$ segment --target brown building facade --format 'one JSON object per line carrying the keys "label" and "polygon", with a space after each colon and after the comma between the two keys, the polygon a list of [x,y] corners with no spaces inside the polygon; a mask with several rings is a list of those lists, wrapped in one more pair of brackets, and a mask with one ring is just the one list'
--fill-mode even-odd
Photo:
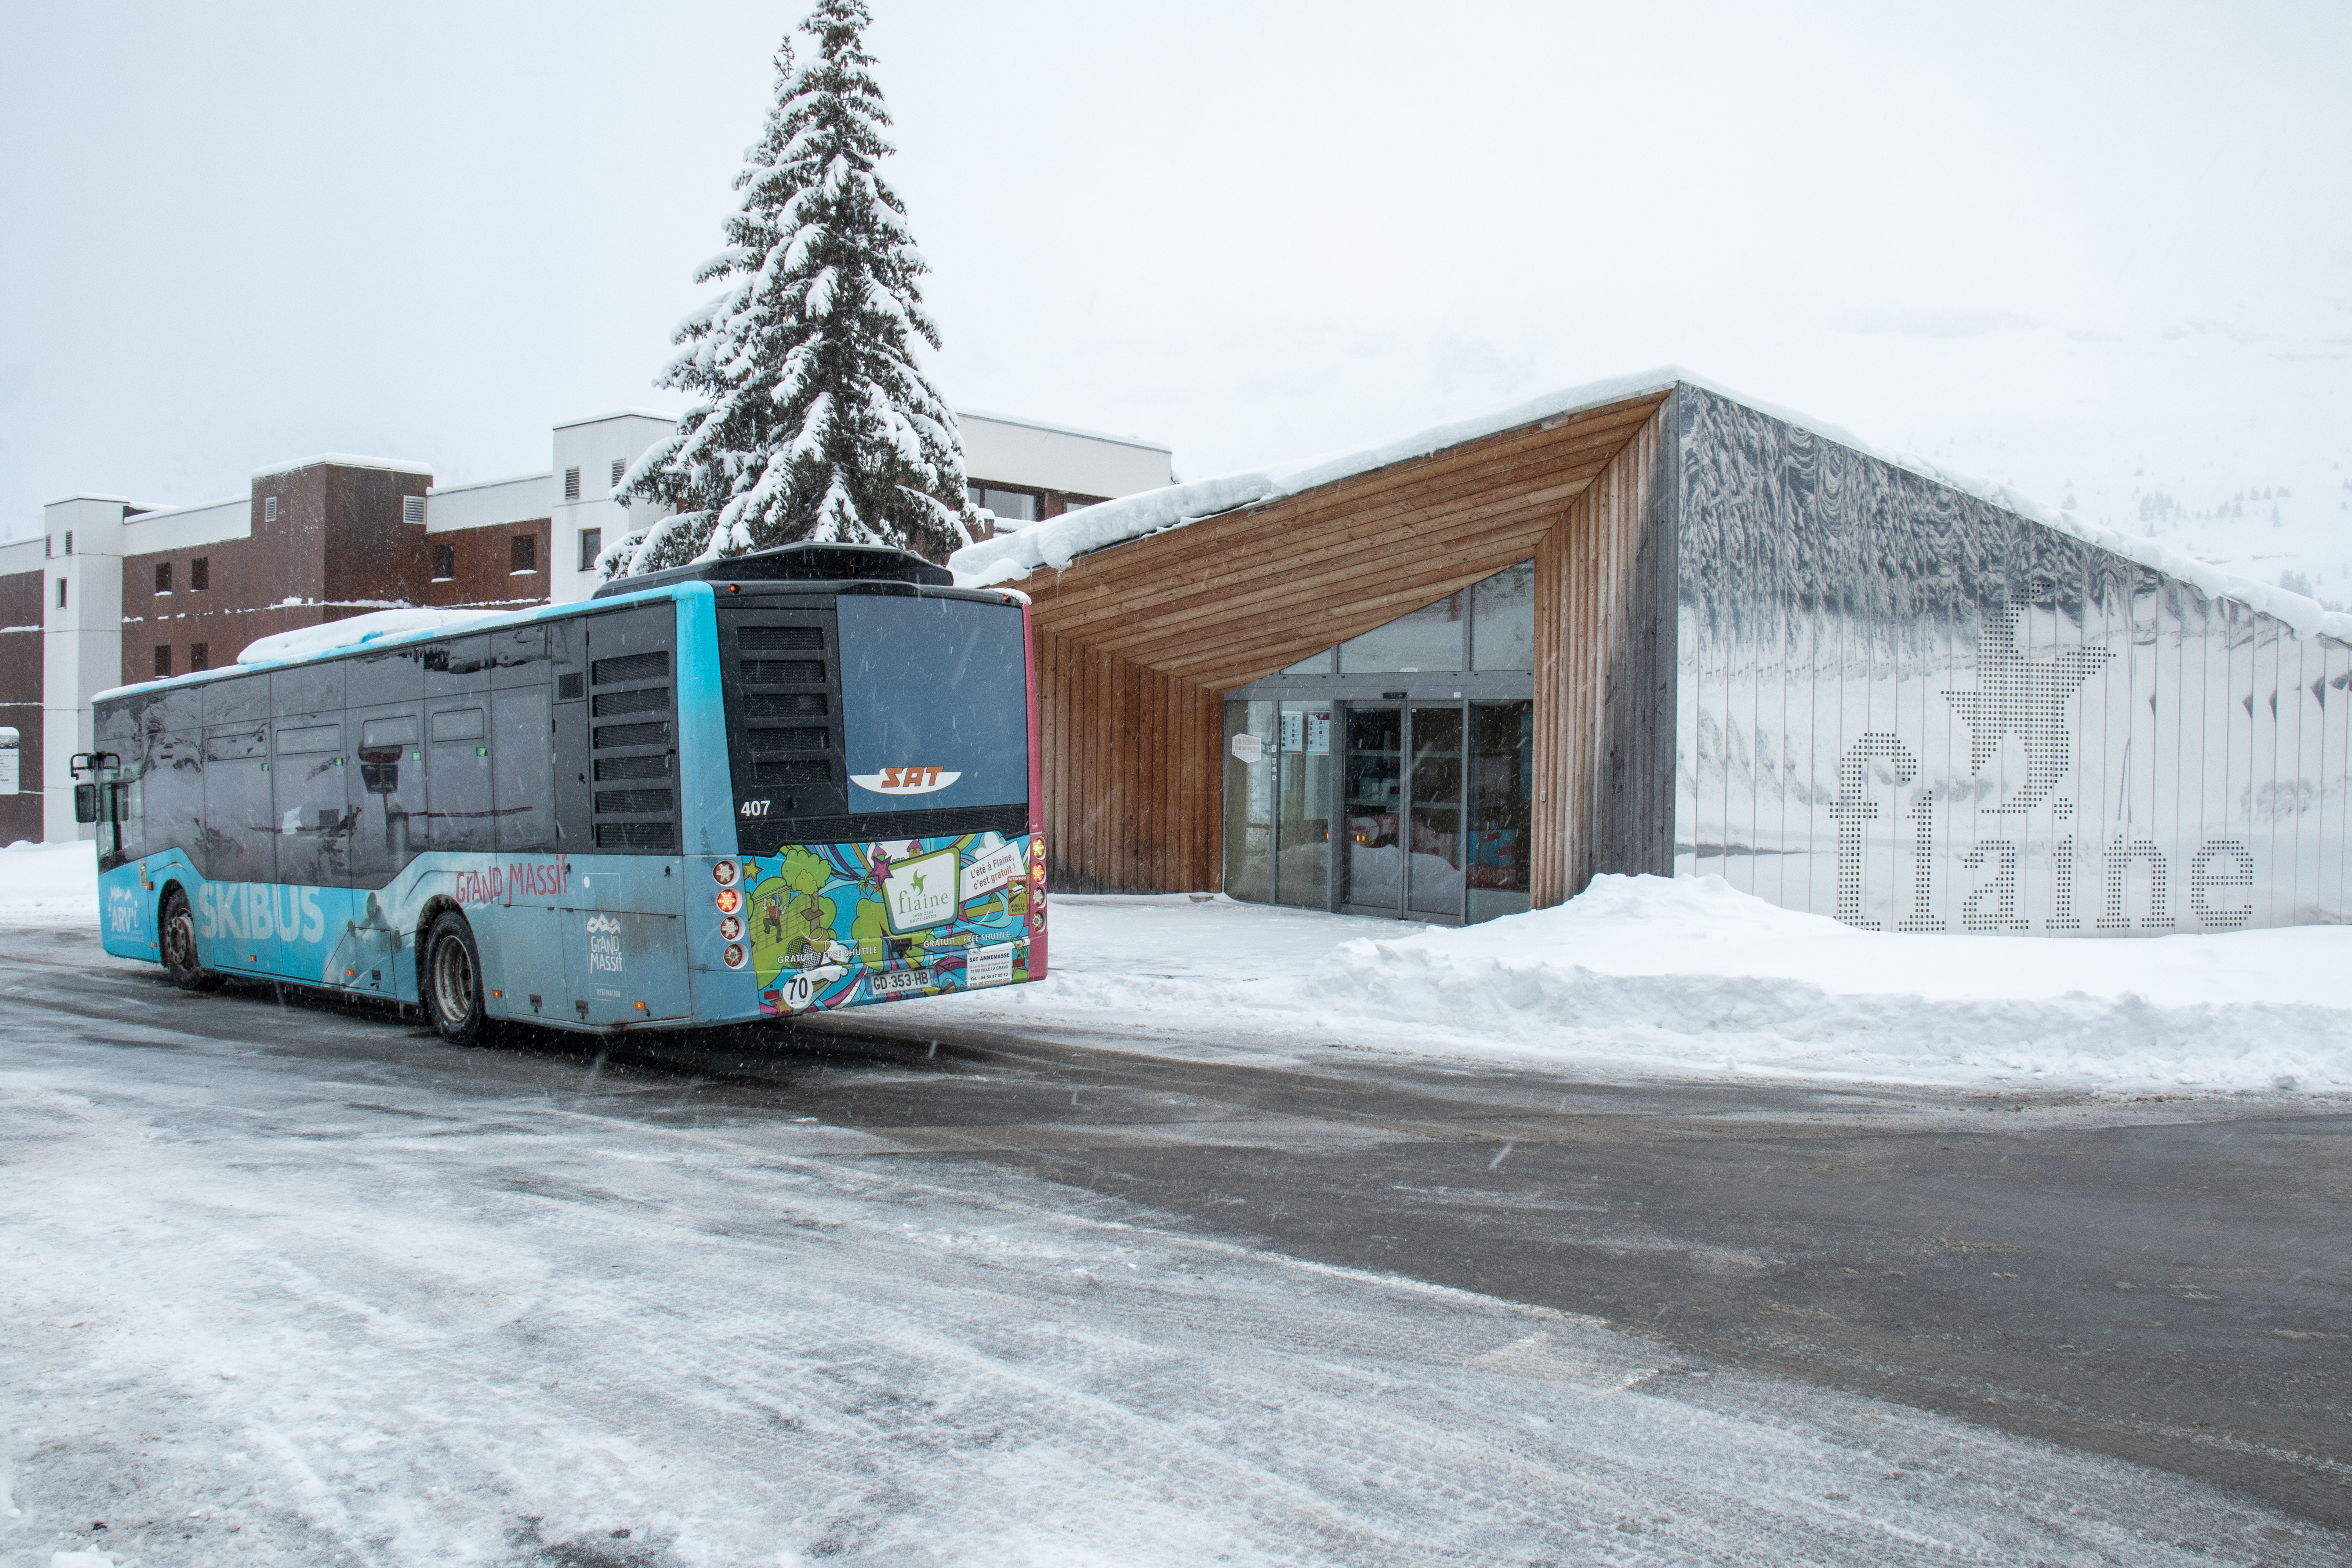
{"label": "brown building facade", "polygon": [[331,459],[254,477],[241,537],[188,538],[142,551],[150,532],[170,526],[168,516],[142,525],[144,512],[127,509],[122,571],[121,684],[233,662],[240,649],[260,637],[420,599],[425,558],[424,505],[432,476],[420,470],[363,468]]}
{"label": "brown building facade", "polygon": [[421,465],[333,455],[261,471],[238,500],[187,508],[146,507],[117,497],[80,496],[49,505],[43,536],[0,544],[0,752],[15,730],[16,790],[0,789],[0,840],[72,837],[69,758],[90,748],[89,700],[103,689],[228,664],[255,640],[377,610],[410,606],[509,609],[549,601],[549,519],[496,515],[542,500],[543,485],[509,485],[487,517],[478,504],[454,527],[432,528],[433,475]]}

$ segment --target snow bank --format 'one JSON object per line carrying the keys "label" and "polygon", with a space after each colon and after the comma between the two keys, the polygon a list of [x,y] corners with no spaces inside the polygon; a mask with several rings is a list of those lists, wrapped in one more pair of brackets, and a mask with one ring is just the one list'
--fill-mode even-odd
{"label": "snow bank", "polygon": [[1476,417],[1439,425],[1341,456],[1183,484],[1118,498],[967,547],[950,558],[961,585],[984,586],[1022,578],[1041,566],[1061,571],[1080,555],[1234,510],[1265,502],[1536,423],[1666,391],[1680,382],[1703,389],[2194,585],[2209,597],[2227,597],[2287,624],[2301,636],[2324,635],[2352,642],[2352,615],[2330,611],[2311,597],[2238,575],[2139,536],[2089,522],[2019,493],[2011,488],[1954,470],[1916,454],[1880,447],[1835,425],[1733,390],[1678,367],[1668,367],[1562,389]]}
{"label": "snow bank", "polygon": [[1957,1079],[2043,1079],[2082,1084],[2193,1084],[2225,1088],[2352,1087],[2352,928],[2323,927],[2149,939],[2056,940],[2026,937],[1902,935],[1855,931],[1826,917],[1788,911],[1735,889],[1718,877],[1692,879],[1605,876],[1570,904],[1475,927],[1344,943],[1305,994],[1381,1019],[1444,1019],[1449,1036],[1470,1032],[1526,1048],[1586,1050],[1605,1040],[1685,1063]]}
{"label": "snow bank", "polygon": [[1066,1026],[1235,1042],[1366,1046],[1655,1073],[1813,1075],[1960,1084],[2278,1090],[2352,1089],[2352,927],[2315,927],[2149,939],[2054,939],[1864,932],[1739,893],[1720,879],[1601,878],[1570,904],[1462,929],[1434,929],[1215,901],[1056,899],[1053,973],[1044,984],[930,1004],[942,1022],[991,1014],[1031,1026]]}
{"label": "snow bank", "polygon": [[96,846],[94,841],[46,844],[20,840],[0,850],[0,924],[95,925],[98,919]]}

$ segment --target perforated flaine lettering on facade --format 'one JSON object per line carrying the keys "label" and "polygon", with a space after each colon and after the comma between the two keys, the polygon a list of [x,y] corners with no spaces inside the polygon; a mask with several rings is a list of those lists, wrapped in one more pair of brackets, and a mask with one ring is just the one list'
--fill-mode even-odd
{"label": "perforated flaine lettering on facade", "polygon": [[[1938,847],[1936,791],[1923,788],[1914,796],[1892,838],[1881,837],[1875,854],[1866,843],[1866,828],[1882,818],[1881,801],[1897,795],[1918,776],[1911,751],[1891,734],[1865,733],[1850,748],[1839,766],[1840,791],[1826,814],[1837,823],[1835,917],[1857,929],[1879,930],[1882,922],[1865,912],[1871,868],[1893,865],[1886,852],[1907,849],[1908,886],[1896,900],[1911,911],[1895,925],[1905,931],[1938,931],[1947,926],[1934,911],[1956,896],[1961,930],[1977,932],[2038,931],[2061,935],[2089,930],[2102,935],[2156,934],[2174,929],[2176,868],[2157,841],[2127,826],[2096,837],[2080,830],[2072,800],[2048,795],[2064,779],[2031,778],[2048,808],[2048,826],[2037,834],[2031,821],[2018,823],[2015,836],[1979,839],[1949,858]],[[2198,928],[2236,930],[2249,918],[2255,882],[2254,858],[2233,839],[2208,839],[2189,858],[2187,909]],[[2077,868],[2088,863],[2089,911],[2076,910]],[[2028,910],[2021,889],[2031,881],[2040,911]],[[1958,885],[1947,889],[1938,884],[1956,870]]]}

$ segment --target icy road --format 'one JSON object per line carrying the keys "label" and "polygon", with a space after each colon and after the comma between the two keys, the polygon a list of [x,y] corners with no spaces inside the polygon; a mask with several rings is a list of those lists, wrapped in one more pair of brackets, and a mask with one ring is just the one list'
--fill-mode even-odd
{"label": "icy road", "polygon": [[2344,1108],[2330,1101],[2142,1101],[1718,1083],[1594,1084],[1555,1070],[1339,1051],[1264,1058],[985,1034],[875,1012],[804,1032],[790,1053],[717,1048],[601,1063],[549,1039],[457,1053],[388,1016],[275,1003],[264,990],[185,998],[72,929],[0,931],[0,1565],[83,1563],[2340,1563],[2352,1545]]}

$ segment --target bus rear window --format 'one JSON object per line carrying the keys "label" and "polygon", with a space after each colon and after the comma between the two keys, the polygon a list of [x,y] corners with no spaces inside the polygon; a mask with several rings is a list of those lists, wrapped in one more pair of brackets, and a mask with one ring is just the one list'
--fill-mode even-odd
{"label": "bus rear window", "polygon": [[725,682],[732,776],[739,802],[737,834],[747,853],[797,840],[850,840],[947,830],[1023,830],[1027,808],[1027,693],[1022,617],[1017,605],[957,597],[848,593],[826,602],[722,604],[719,612],[719,663]]}
{"label": "bus rear window", "polygon": [[845,595],[837,604],[843,732],[852,812],[1010,805],[1027,801],[1027,710],[1022,615],[1013,605],[946,598]]}

